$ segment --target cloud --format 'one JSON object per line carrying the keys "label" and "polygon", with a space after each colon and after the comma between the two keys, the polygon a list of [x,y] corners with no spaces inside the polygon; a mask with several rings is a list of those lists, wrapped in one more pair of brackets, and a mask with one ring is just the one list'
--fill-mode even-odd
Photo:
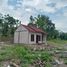
{"label": "cloud", "polygon": [[63,16],[67,17],[67,7],[63,9]]}
{"label": "cloud", "polygon": [[40,2],[40,0],[23,0],[23,5],[26,6],[37,6]]}
{"label": "cloud", "polygon": [[3,0],[1,1],[0,2],[0,13],[5,14],[3,15],[8,14],[9,14],[14,17],[20,19],[21,15],[22,15],[22,11],[19,10],[22,10],[18,8],[17,10],[14,10],[15,6],[11,5],[8,4],[8,0]]}
{"label": "cloud", "polygon": [[58,17],[54,19],[53,22],[54,24],[55,22],[56,29],[61,30],[59,31],[67,32],[67,17],[65,16],[63,15],[65,14],[61,14],[56,16]]}
{"label": "cloud", "polygon": [[51,0],[51,2],[56,4],[55,7],[55,8],[59,9],[63,8],[67,6],[67,0],[57,0],[59,1],[55,0]]}
{"label": "cloud", "polygon": [[[37,9],[35,10],[39,10],[50,13],[54,13],[58,11],[58,10],[67,6],[67,0],[57,0],[59,1],[55,0],[23,0],[23,6],[29,6],[35,8]],[[33,6],[33,4],[34,4],[34,5]]]}
{"label": "cloud", "polygon": [[51,2],[48,1],[50,0],[42,0],[44,1],[40,0],[23,0],[23,5],[25,6],[29,6],[35,8],[37,9],[35,10],[41,10],[45,12],[52,12],[50,13],[55,12],[55,9],[49,6],[46,5]]}
{"label": "cloud", "polygon": [[19,19],[20,20],[25,24],[26,24],[30,21],[29,20],[30,15],[36,16],[37,15],[40,13],[45,14],[47,14],[56,25],[56,28],[64,31],[65,29],[65,32],[67,27],[65,26],[67,26],[66,21],[67,23],[67,17],[66,19],[67,15],[67,7],[66,9],[67,5],[67,0],[57,0],[59,1],[55,0],[0,0],[0,13],[7,14],[9,14],[14,17]]}

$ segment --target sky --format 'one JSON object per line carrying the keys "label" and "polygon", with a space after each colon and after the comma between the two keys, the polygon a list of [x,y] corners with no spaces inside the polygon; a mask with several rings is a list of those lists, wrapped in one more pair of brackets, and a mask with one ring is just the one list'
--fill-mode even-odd
{"label": "sky", "polygon": [[22,20],[22,24],[28,24],[29,22],[29,18],[32,14],[32,16],[37,16],[38,14],[42,14],[50,17],[50,21],[51,19],[54,24],[55,22],[56,29],[60,31],[67,32],[67,0],[0,0],[0,13],[4,14],[5,16],[5,14],[9,14],[9,15],[14,17],[15,18],[20,20],[21,22]]}

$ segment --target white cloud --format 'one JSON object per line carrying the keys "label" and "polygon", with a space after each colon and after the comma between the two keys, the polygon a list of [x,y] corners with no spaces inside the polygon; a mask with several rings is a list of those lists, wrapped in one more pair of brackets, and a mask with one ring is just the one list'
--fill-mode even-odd
{"label": "white cloud", "polygon": [[14,17],[19,19],[20,21],[22,17],[21,18],[22,13],[21,9],[23,8],[19,8],[16,10],[14,10],[14,6],[8,5],[8,0],[3,0],[1,1],[0,2],[0,13],[5,14],[3,15],[8,14],[9,14]]}
{"label": "white cloud", "polygon": [[[45,12],[52,13],[54,13],[60,9],[66,7],[67,5],[67,0],[57,0],[59,1],[55,0],[23,0],[23,6],[30,6],[36,8],[37,10],[41,10]],[[47,5],[52,3],[53,3],[56,5],[53,7]]]}
{"label": "white cloud", "polygon": [[67,17],[67,9],[63,10],[64,14],[63,12],[63,16]]}
{"label": "white cloud", "polygon": [[[56,29],[61,30],[59,31],[67,32],[67,21],[66,17],[63,16],[62,18],[61,14],[59,19],[53,20],[53,23],[55,23]],[[64,17],[64,18],[63,19],[63,17]]]}
{"label": "white cloud", "polygon": [[37,6],[40,2],[40,0],[23,0],[23,5],[32,6]]}
{"label": "white cloud", "polygon": [[[64,12],[63,15],[66,19],[67,20],[67,12]],[[67,22],[67,21],[66,21],[66,22]]]}
{"label": "white cloud", "polygon": [[[0,13],[3,13],[3,14],[10,14],[12,16],[16,18],[17,18],[22,21],[24,24],[27,24],[29,20],[29,17],[30,15],[37,15],[38,12],[36,12],[41,10],[42,12],[45,12],[45,13],[47,12],[47,13],[53,13],[54,14],[55,12],[58,12],[58,10],[60,10],[61,8],[63,8],[67,6],[67,0],[17,0],[17,4],[16,4],[16,7],[14,5],[8,5],[8,0],[0,0]],[[67,9],[64,9],[64,13],[63,14],[59,14],[59,15],[57,13],[59,19],[58,19],[55,17],[56,21],[55,20],[53,20],[56,25],[56,27],[57,29],[60,29],[64,31],[66,31],[67,28],[67,24],[66,23],[67,22],[66,16],[67,17]],[[52,3],[55,3],[55,6],[54,7],[48,6],[48,4],[52,4]],[[34,8],[36,8],[34,9]],[[35,10],[35,9],[37,9]],[[36,11],[36,10],[38,10]],[[15,9],[16,8],[16,9]],[[59,17],[60,17],[60,18]]]}
{"label": "white cloud", "polygon": [[29,8],[25,9],[27,12],[31,12],[33,11]]}
{"label": "white cloud", "polygon": [[52,13],[53,12],[54,13],[55,12],[55,8],[53,8],[49,6],[46,5],[51,2],[48,0],[24,0],[23,2],[24,8],[26,6],[30,6],[37,9],[37,10],[41,10],[45,12],[49,12]]}
{"label": "white cloud", "polygon": [[37,9],[39,9],[45,12],[52,13],[56,12],[55,11],[55,8],[49,7],[45,4],[43,3],[42,2],[40,6],[40,3],[37,7]]}
{"label": "white cloud", "polygon": [[55,8],[60,9],[67,6],[67,0],[57,0],[59,1],[55,0],[49,0],[53,3],[56,3]]}

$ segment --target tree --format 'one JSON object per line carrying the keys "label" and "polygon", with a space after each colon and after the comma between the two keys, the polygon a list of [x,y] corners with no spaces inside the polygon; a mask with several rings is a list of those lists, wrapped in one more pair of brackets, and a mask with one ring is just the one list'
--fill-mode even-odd
{"label": "tree", "polygon": [[4,19],[6,19],[4,20],[8,22],[6,23],[7,25],[8,28],[9,26],[8,30],[11,35],[15,34],[14,33],[14,25],[16,24],[16,20],[12,17],[8,15],[10,14],[6,15]]}
{"label": "tree", "polygon": [[33,23],[34,21],[34,20],[33,16],[30,16],[30,23]]}
{"label": "tree", "polygon": [[60,33],[59,38],[62,40],[67,40],[67,33],[61,32]]}
{"label": "tree", "polygon": [[2,34],[2,30],[3,24],[3,22],[2,24],[3,20],[4,19],[0,18],[0,36]]}
{"label": "tree", "polygon": [[[54,23],[52,23],[52,21],[49,18],[48,16],[45,16],[45,15],[39,15],[37,17],[33,17],[31,16],[31,18],[32,20],[31,20],[32,22],[31,22],[31,25],[33,24],[33,19],[34,19],[35,23],[37,27],[45,31],[48,33],[48,38],[56,38],[54,37],[55,33],[54,32],[55,32],[55,24]],[[34,18],[32,19],[32,18]]]}
{"label": "tree", "polygon": [[4,15],[3,18],[0,19],[0,25],[1,29],[0,27],[1,33],[4,37],[5,36],[13,36],[14,34],[15,29],[19,26],[20,22],[19,20],[12,17],[8,14],[6,15]]}

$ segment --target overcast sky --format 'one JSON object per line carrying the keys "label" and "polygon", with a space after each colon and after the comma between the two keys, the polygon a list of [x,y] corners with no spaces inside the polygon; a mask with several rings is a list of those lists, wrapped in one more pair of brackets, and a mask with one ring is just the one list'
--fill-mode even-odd
{"label": "overcast sky", "polygon": [[22,21],[23,24],[27,24],[29,21],[29,19],[30,15],[37,16],[39,14],[43,14],[49,16],[53,23],[55,23],[57,29],[62,31],[67,32],[67,0],[0,0],[0,13],[5,14],[9,14],[14,17],[17,18]]}

